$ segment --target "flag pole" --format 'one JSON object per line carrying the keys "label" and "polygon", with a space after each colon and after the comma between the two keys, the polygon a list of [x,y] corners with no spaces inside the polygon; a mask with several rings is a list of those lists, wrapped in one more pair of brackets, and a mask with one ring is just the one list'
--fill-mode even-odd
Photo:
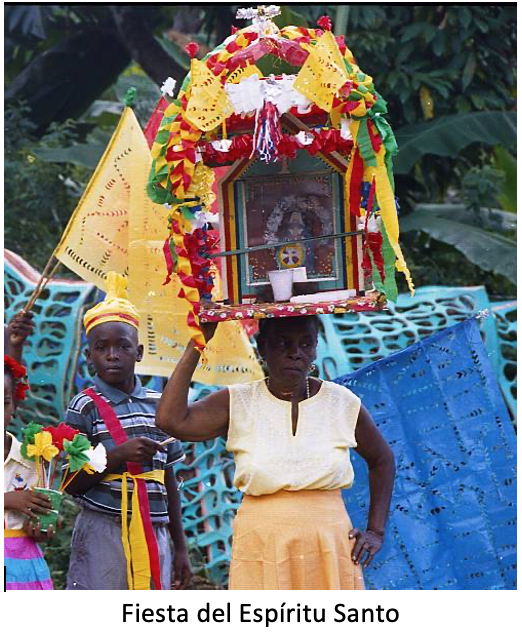
{"label": "flag pole", "polygon": [[49,259],[34,290],[24,308],[22,312],[27,312],[31,310],[35,303],[38,298],[54,275],[60,264],[58,260],[49,274],[47,273],[52,263],[53,258],[55,257],[54,251]]}

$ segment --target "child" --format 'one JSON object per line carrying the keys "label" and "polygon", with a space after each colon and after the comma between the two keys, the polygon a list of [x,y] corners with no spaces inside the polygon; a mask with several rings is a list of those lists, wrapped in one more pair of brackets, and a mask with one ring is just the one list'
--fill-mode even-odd
{"label": "child", "polygon": [[25,393],[28,387],[24,380],[26,375],[25,367],[5,354],[4,361],[4,548],[5,583],[7,590],[45,590],[54,589],[48,567],[37,542],[49,539],[53,532],[51,525],[46,534],[40,533],[39,523],[35,527],[29,524],[28,519],[37,520],[36,512],[46,513],[51,509],[49,499],[45,496],[34,492],[29,489],[37,483],[37,476],[35,463],[22,458],[20,442],[6,430],[13,415],[17,401],[25,399]]}
{"label": "child", "polygon": [[138,344],[138,312],[127,298],[125,278],[116,273],[109,273],[106,299],[86,313],[84,320],[88,341],[87,360],[95,369],[94,386],[73,398],[66,415],[66,422],[88,436],[93,445],[101,443],[107,448],[107,468],[104,473],[89,475],[82,471],[71,483],[67,491],[75,495],[82,508],[73,531],[67,589],[171,589],[172,560],[167,528],[172,538],[175,552],[174,567],[176,588],[183,588],[189,583],[191,572],[182,525],[180,501],[173,465],[185,457],[178,440],[163,447],[166,435],[155,426],[155,415],[160,393],[143,387],[134,373],[136,362],[142,359],[143,346]]}

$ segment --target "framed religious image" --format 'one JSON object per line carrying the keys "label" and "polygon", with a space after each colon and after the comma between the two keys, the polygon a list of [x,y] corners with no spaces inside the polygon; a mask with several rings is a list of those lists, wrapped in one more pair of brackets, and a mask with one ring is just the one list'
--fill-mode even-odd
{"label": "framed religious image", "polygon": [[249,175],[237,181],[235,185],[238,239],[240,249],[269,244],[274,246],[261,250],[242,254],[239,259],[241,298],[256,297],[256,288],[268,284],[268,271],[305,266],[308,280],[314,282],[319,290],[345,288],[343,241],[326,236],[345,231],[343,225],[342,179],[334,170],[303,174]]}

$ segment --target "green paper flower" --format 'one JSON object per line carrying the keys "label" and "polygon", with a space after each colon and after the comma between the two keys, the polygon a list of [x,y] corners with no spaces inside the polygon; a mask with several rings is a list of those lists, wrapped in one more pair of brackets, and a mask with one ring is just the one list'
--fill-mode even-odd
{"label": "green paper flower", "polygon": [[84,464],[89,462],[89,456],[85,453],[92,447],[86,436],[78,434],[70,441],[64,440],[64,450],[69,460],[69,466],[70,472],[75,472],[81,469]]}
{"label": "green paper flower", "polygon": [[29,459],[27,452],[27,445],[34,445],[34,438],[36,434],[42,431],[43,426],[34,422],[30,422],[26,427],[22,429],[22,438],[21,453],[24,459]]}

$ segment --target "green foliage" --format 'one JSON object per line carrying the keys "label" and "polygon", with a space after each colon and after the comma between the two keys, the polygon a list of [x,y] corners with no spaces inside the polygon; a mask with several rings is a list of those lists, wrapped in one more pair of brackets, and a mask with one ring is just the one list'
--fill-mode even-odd
{"label": "green foliage", "polygon": [[[420,206],[403,220],[401,227],[403,232],[415,230],[424,232],[433,238],[448,245],[462,253],[473,264],[477,265],[480,269],[504,276],[516,285],[516,243],[508,237],[515,229],[515,223],[505,219],[508,214],[497,210],[497,215],[500,219],[500,225],[495,220],[494,213],[486,209],[479,209],[479,214],[464,207],[441,205]],[[490,232],[496,226],[499,232]]]}
{"label": "green foliage", "polygon": [[66,586],[66,578],[69,566],[70,546],[72,531],[76,517],[80,509],[70,495],[64,494],[60,510],[60,526],[53,536],[51,540],[42,546],[45,559],[49,567],[55,590],[64,590]]}
{"label": "green foliage", "polygon": [[481,143],[492,145],[502,145],[509,148],[516,142],[516,112],[493,111],[459,114],[404,127],[395,131],[399,147],[399,152],[394,162],[394,169],[397,174],[409,173],[416,161],[425,155],[435,155],[455,158],[461,150],[472,144]]}
{"label": "green foliage", "polygon": [[517,170],[515,157],[507,150],[498,145],[494,150],[493,166],[503,172],[505,178],[502,191],[498,196],[499,202],[504,209],[508,211],[516,212],[517,208]]}
{"label": "green foliage", "polygon": [[45,136],[39,139],[35,134],[35,126],[28,117],[27,107],[7,107],[5,114],[5,129],[4,196],[5,220],[4,243],[5,247],[19,254],[37,269],[44,266],[56,245],[86,183],[88,175],[84,169],[69,164],[59,167],[39,159],[38,152],[71,145],[77,140],[78,134],[73,124],[69,122],[59,125],[53,125]]}
{"label": "green foliage", "polygon": [[481,167],[472,167],[462,180],[462,196],[464,200],[468,205],[470,209],[477,213],[484,207],[491,208],[498,204],[499,199],[506,180],[506,176],[504,172],[489,165]]}
{"label": "green foliage", "polygon": [[376,86],[388,102],[393,126],[397,127],[425,119],[419,93],[421,86],[427,86],[432,92],[435,117],[476,110],[510,109],[514,104],[515,77],[513,73],[516,47],[516,7],[512,5],[390,5],[366,5],[352,4],[350,8],[346,40],[348,47],[352,48],[360,67],[375,78]]}
{"label": "green foliage", "polygon": [[[436,240],[423,232],[415,232],[401,233],[401,244],[404,255],[416,286],[436,285],[467,286],[485,286],[490,299],[495,301],[500,300],[517,298],[517,286],[501,275],[486,271],[465,258],[461,252],[447,243]],[[397,277],[400,292],[407,292],[406,286],[400,277]]]}

